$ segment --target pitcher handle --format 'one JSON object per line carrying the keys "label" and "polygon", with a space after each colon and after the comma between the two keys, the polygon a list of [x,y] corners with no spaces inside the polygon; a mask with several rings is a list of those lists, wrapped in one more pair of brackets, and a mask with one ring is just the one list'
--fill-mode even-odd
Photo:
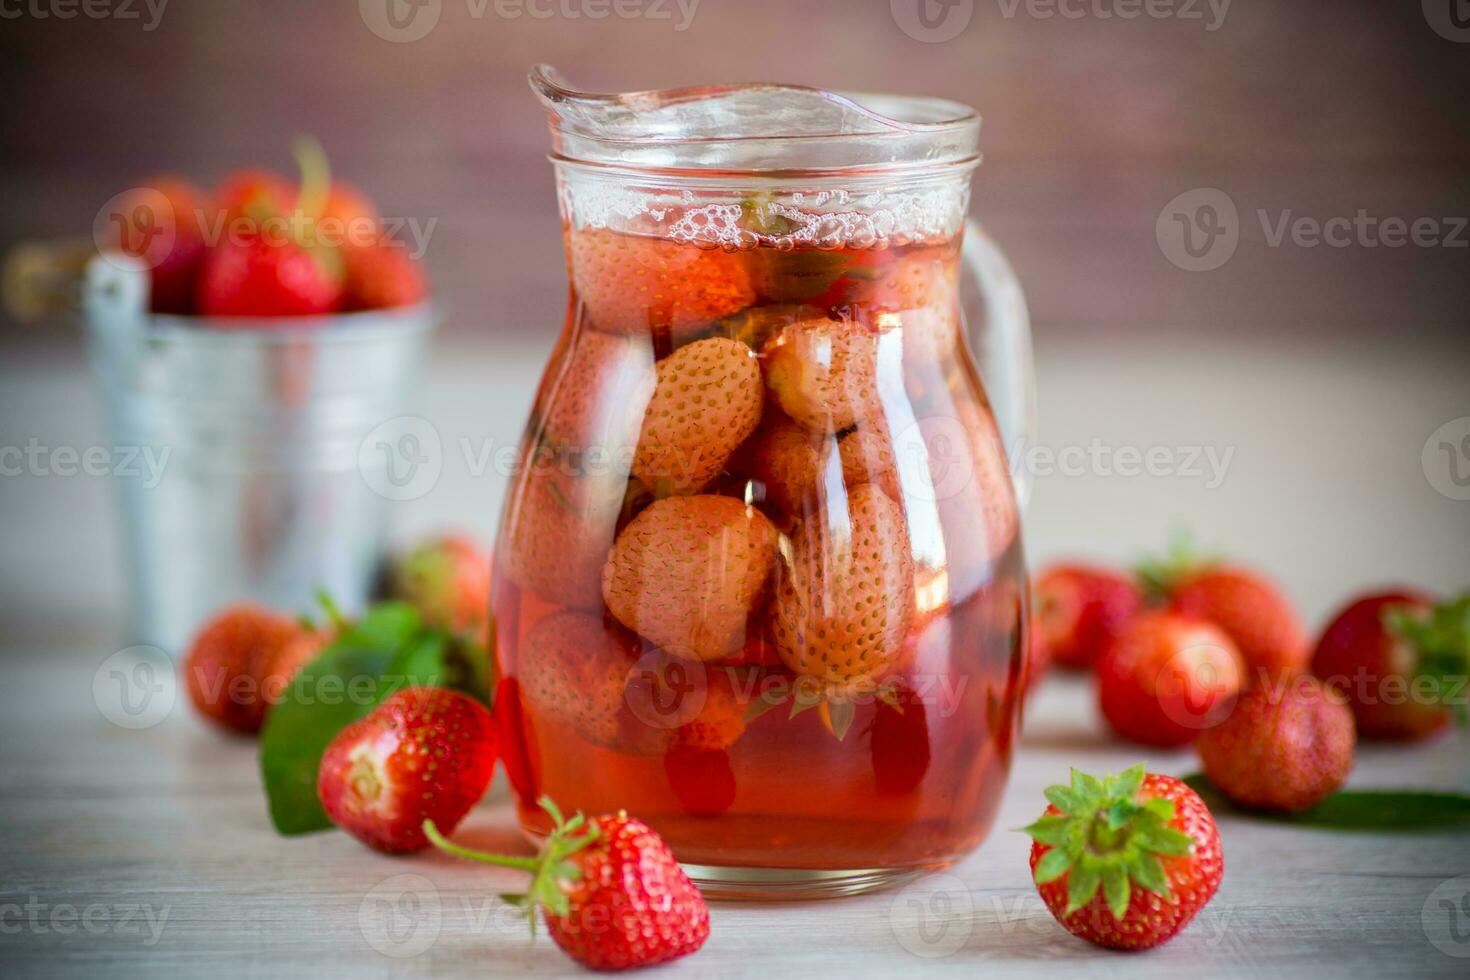
{"label": "pitcher handle", "polygon": [[1018,504],[1024,514],[1031,491],[1031,475],[1023,460],[1036,438],[1036,387],[1029,314],[1022,288],[1010,265],[992,239],[983,232],[976,220],[967,221],[962,245],[965,276],[972,281],[961,289],[961,304],[967,338],[991,404],[1010,462]]}

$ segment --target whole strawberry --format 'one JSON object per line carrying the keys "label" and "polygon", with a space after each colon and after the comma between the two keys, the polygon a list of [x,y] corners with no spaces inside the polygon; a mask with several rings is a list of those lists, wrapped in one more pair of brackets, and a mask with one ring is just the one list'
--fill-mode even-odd
{"label": "whole strawberry", "polygon": [[298,189],[285,177],[272,171],[256,168],[248,168],[229,173],[213,191],[213,201],[217,210],[213,217],[226,223],[243,222],[239,227],[256,226],[272,218],[289,214],[297,205]]}
{"label": "whole strawberry", "polygon": [[340,264],[332,261],[332,253],[322,249],[309,249],[294,241],[276,240],[254,233],[247,233],[227,238],[209,252],[199,284],[197,307],[200,315],[216,317],[258,317],[309,316],[335,312],[341,302]]}
{"label": "whole strawberry", "polygon": [[1057,564],[1046,569],[1037,579],[1033,587],[1032,626],[1037,643],[1045,648],[1052,662],[1070,669],[1090,669],[1127,620],[1136,613],[1142,602],[1141,592],[1128,576],[1110,569],[1082,564]]}
{"label": "whole strawberry", "polygon": [[1424,738],[1442,731],[1451,721],[1452,705],[1466,703],[1465,676],[1470,673],[1470,594],[1436,606],[1431,597],[1408,589],[1369,595],[1351,602],[1333,618],[1318,642],[1311,664],[1313,674],[1345,696],[1356,720],[1358,734],[1366,738],[1409,741]]}
{"label": "whole strawberry", "polygon": [[849,492],[846,503],[848,526],[837,532],[818,514],[803,520],[792,536],[788,563],[778,565],[778,582],[769,616],[771,636],[780,658],[790,670],[841,687],[886,673],[899,658],[914,615],[914,573],[904,509],[874,485],[865,483]]}
{"label": "whole strawberry", "polygon": [[772,399],[790,418],[812,432],[828,435],[885,416],[879,389],[878,336],[856,320],[813,319],[796,322],[770,337],[764,345],[765,381]]}
{"label": "whole strawberry", "polygon": [[423,827],[429,819],[452,830],[482,796],[489,785],[497,756],[496,730],[490,714],[478,701],[457,692],[439,688],[409,688],[392,695],[366,717],[345,727],[330,743],[320,763],[317,788],[320,801],[332,822],[372,848],[391,853],[419,850],[429,845]]}
{"label": "whole strawberry", "polygon": [[474,631],[488,620],[491,583],[491,559],[478,544],[464,535],[448,535],[419,546],[397,563],[393,571],[394,592],[417,608],[428,624],[456,631]]}
{"label": "whole strawberry", "polygon": [[656,500],[635,517],[618,536],[603,572],[602,591],[608,608],[620,622],[673,655],[696,660],[713,660],[736,654],[745,645],[751,621],[764,595],[776,561],[778,532],[760,511],[730,496],[700,495]]}
{"label": "whole strawberry", "polygon": [[650,966],[690,954],[702,947],[709,934],[709,910],[701,894],[681,868],[667,844],[645,824],[623,811],[586,820],[580,812],[568,821],[547,797],[540,801],[555,823],[537,858],[502,856],[461,848],[444,839],[432,822],[425,822],[424,831],[437,847],[452,855],[529,872],[534,876],[527,894],[504,897],[526,910],[534,931],[535,913],[539,907],[554,941],[572,958],[590,969],[617,970]]}
{"label": "whole strawberry", "polygon": [[696,493],[720,472],[730,456],[755,430],[761,420],[763,400],[762,372],[754,351],[739,341],[715,336],[683,346],[656,364],[656,385],[646,408],[631,469],[634,475],[659,496]]}
{"label": "whole strawberry", "polygon": [[286,698],[293,682],[302,669],[319,655],[336,637],[336,629],[330,628],[323,630],[303,629],[264,660],[257,668],[261,696],[267,713]]}
{"label": "whole strawberry", "polygon": [[754,304],[755,296],[742,255],[654,238],[595,229],[571,230],[568,235],[569,265],[576,293],[595,327],[606,332],[683,341],[716,320]]}
{"label": "whole strawberry", "polygon": [[1243,683],[1243,669],[1236,648],[1222,630],[1207,621],[1164,611],[1138,614],[1111,642],[1097,665],[1099,706],[1105,719],[1120,736],[1143,744],[1164,747],[1184,746],[1225,715]]}
{"label": "whole strawberry", "polygon": [[375,243],[368,244],[350,244],[342,247],[343,282],[342,309],[349,311],[384,309],[411,306],[424,300],[428,293],[428,285],[421,267],[399,243]]}
{"label": "whole strawberry", "polygon": [[197,281],[208,250],[204,230],[207,207],[203,195],[187,182],[175,178],[163,177],[150,180],[131,191],[109,212],[105,243],[143,261],[150,269],[150,306],[153,312],[167,314],[187,314],[193,311]]}
{"label": "whole strawberry", "polygon": [[245,604],[228,608],[215,616],[201,628],[192,641],[182,665],[186,686],[192,701],[203,716],[221,727],[243,733],[257,733],[263,722],[268,705],[263,686],[274,675],[278,654],[304,631],[298,622],[258,606]]}
{"label": "whole strawberry", "polygon": [[1279,587],[1258,572],[1243,567],[1197,560],[1181,542],[1165,562],[1146,563],[1139,571],[1146,588],[1152,595],[1166,599],[1173,610],[1206,619],[1218,625],[1233,640],[1247,668],[1246,684],[1267,683],[1286,679],[1306,671],[1310,655],[1309,638],[1297,611]]}
{"label": "whole strawberry", "polygon": [[1206,775],[1226,796],[1243,806],[1296,813],[1316,805],[1343,784],[1353,767],[1355,739],[1353,716],[1342,700],[1308,674],[1275,686],[1257,686],[1241,695],[1229,717],[1201,735],[1196,744]]}
{"label": "whole strawberry", "polygon": [[1070,785],[1054,785],[1045,791],[1050,804],[1041,818],[1024,830],[1034,839],[1029,862],[1041,897],[1058,922],[1075,935],[1107,948],[1132,950],[1147,949],[1166,942],[1184,928],[1215,895],[1223,875],[1223,855],[1215,821],[1205,804],[1186,784],[1170,776],[1147,773],[1141,765],[1102,780],[1073,770]]}
{"label": "whole strawberry", "polygon": [[605,747],[623,747],[628,738],[626,690],[631,673],[641,653],[637,637],[615,622],[605,622],[602,616],[566,611],[543,616],[526,634],[519,666],[518,684],[528,715],[567,726],[583,739]]}

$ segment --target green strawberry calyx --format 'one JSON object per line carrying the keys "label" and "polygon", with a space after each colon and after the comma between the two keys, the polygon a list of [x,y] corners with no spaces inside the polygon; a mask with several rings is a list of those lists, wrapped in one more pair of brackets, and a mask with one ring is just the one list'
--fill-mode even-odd
{"label": "green strawberry calyx", "polygon": [[857,704],[866,701],[881,702],[900,714],[904,711],[897,686],[894,682],[872,683],[863,682],[847,685],[830,684],[809,675],[797,675],[791,686],[775,685],[765,688],[751,702],[743,718],[748,724],[781,705],[789,703],[788,719],[816,709],[823,725],[838,741],[844,741],[855,719]]}
{"label": "green strawberry calyx", "polygon": [[1408,643],[1419,654],[1414,680],[1423,679],[1444,703],[1453,709],[1456,719],[1462,726],[1470,724],[1470,708],[1467,704],[1467,679],[1470,675],[1470,592],[1434,606],[1426,613],[1404,608],[1389,608],[1384,615],[1384,623],[1391,633]]}
{"label": "green strawberry calyx", "polygon": [[1044,791],[1048,800],[1061,813],[1045,815],[1021,831],[1049,848],[1035,865],[1034,878],[1039,886],[1067,876],[1068,915],[1089,904],[1101,888],[1107,907],[1117,921],[1124,918],[1134,887],[1173,900],[1160,857],[1184,857],[1193,850],[1193,838],[1169,825],[1176,814],[1172,800],[1139,797],[1146,770],[1142,764],[1101,780],[1073,768],[1070,785],[1055,785]]}
{"label": "green strawberry calyx", "polygon": [[1165,601],[1189,578],[1219,563],[1218,557],[1203,554],[1197,549],[1191,533],[1186,529],[1176,529],[1171,532],[1167,549],[1163,556],[1146,558],[1135,567],[1135,576],[1148,601]]}
{"label": "green strawberry calyx", "polygon": [[502,900],[525,911],[531,931],[534,937],[537,907],[543,908],[548,915],[565,916],[570,913],[570,900],[566,886],[582,878],[582,868],[570,858],[596,841],[601,833],[579,812],[568,820],[549,797],[543,796],[538,802],[553,819],[553,828],[536,857],[521,857],[488,853],[461,847],[444,838],[431,820],[424,820],[423,829],[430,842],[439,850],[457,857],[530,873],[533,879],[525,892],[500,894]]}

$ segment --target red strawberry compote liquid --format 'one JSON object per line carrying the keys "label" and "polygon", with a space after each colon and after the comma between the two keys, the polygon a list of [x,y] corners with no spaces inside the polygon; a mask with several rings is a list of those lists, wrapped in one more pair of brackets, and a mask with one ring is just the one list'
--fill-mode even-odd
{"label": "red strawberry compote liquid", "polygon": [[744,248],[720,249],[670,239],[570,227],[566,231],[573,295],[564,330],[541,385],[502,520],[492,598],[501,684],[496,710],[523,826],[535,836],[548,830],[538,796],[593,814],[627,809],[661,833],[698,880],[718,892],[801,895],[860,890],[946,864],[977,846],[990,828],[1009,769],[1021,693],[1024,575],[1017,510],[1001,440],[960,334],[957,237],[835,248],[775,247],[759,235]]}

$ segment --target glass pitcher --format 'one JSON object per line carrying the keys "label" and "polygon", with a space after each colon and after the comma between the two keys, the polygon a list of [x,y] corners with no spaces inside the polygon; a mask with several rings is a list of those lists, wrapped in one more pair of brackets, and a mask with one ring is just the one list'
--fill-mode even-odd
{"label": "glass pitcher", "polygon": [[[536,398],[501,521],[493,601],[505,756],[524,830],[535,839],[550,827],[539,797],[591,813],[627,809],[661,832],[697,883],[711,893],[785,898],[843,894],[899,882],[957,860],[984,840],[1007,779],[1023,688],[1026,596],[1018,498],[1005,447],[1025,440],[1031,415],[1030,347],[1024,301],[1006,263],[965,219],[980,122],[971,109],[941,100],[845,96],[792,86],[748,85],[612,95],[576,93],[544,65],[531,72],[531,87],[548,108],[571,293],[564,326]],[[978,374],[965,340],[966,314],[983,369]]]}

